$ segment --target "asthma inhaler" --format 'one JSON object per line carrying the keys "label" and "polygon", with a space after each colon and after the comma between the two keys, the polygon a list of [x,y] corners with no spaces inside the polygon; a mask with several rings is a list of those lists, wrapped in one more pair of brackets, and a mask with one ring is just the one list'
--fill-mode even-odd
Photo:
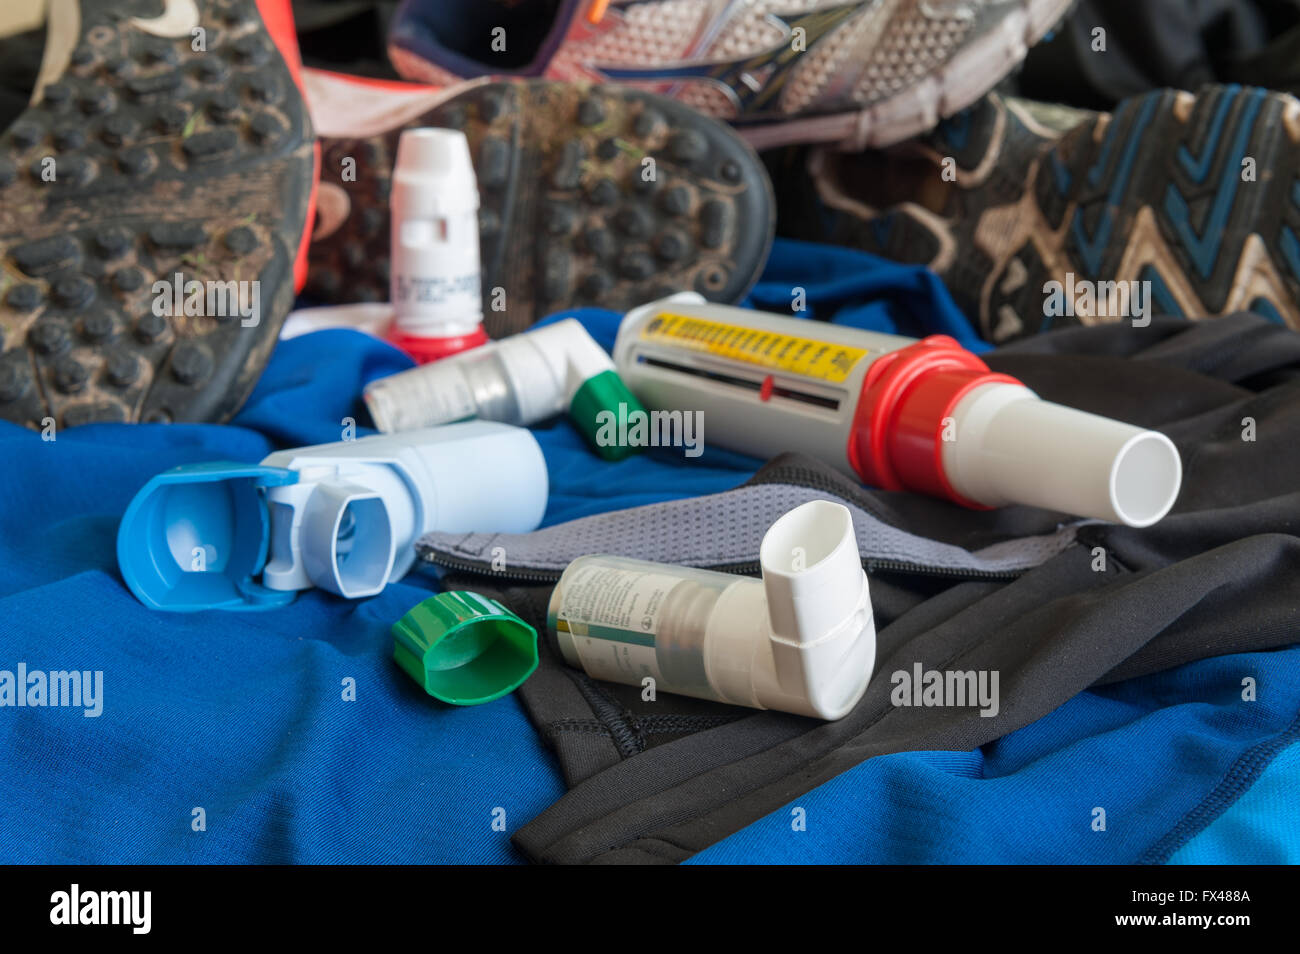
{"label": "asthma inhaler", "polygon": [[607,460],[620,460],[637,449],[623,444],[602,444],[599,439],[602,413],[618,417],[621,404],[625,413],[643,410],[634,395],[622,383],[609,356],[577,320],[571,318],[489,343],[473,351],[373,381],[365,387],[364,399],[378,430],[387,433],[439,425],[474,417],[527,427],[566,412],[595,452]]}
{"label": "asthma inhaler", "polygon": [[759,551],[762,579],[603,555],[583,556],[570,563],[553,590],[547,622],[567,663],[598,679],[641,687],[648,678],[662,691],[738,705],[778,710],[829,720],[841,718],[855,706],[869,683],[875,660],[876,634],[867,578],[863,570],[849,510],[839,503],[817,499],[787,512],[768,529]]}
{"label": "asthma inhaler", "polygon": [[472,421],[436,428],[279,451],[254,464],[221,461],[184,465],[154,476],[128,505],[118,531],[117,554],[122,578],[141,602],[152,609],[187,612],[211,609],[262,610],[287,605],[298,591],[316,586],[347,598],[371,597],[408,572],[416,560],[415,540],[432,529],[454,532],[526,532],[536,528],[545,512],[548,490],[547,467],[540,448],[530,431],[495,422]]}
{"label": "asthma inhaler", "polygon": [[1045,401],[1012,377],[992,372],[979,358],[945,335],[920,340],[707,303],[688,291],[635,308],[622,320],[613,355],[620,377],[649,409],[702,410],[716,444],[766,459],[786,451],[807,453],[872,486],[930,494],[976,509],[1022,504],[1141,527],[1156,523],[1173,507],[1181,482],[1181,461],[1175,445],[1163,434]]}
{"label": "asthma inhaler", "polygon": [[481,345],[488,340],[482,326],[481,275],[478,224],[479,197],[467,139],[458,129],[416,128],[403,131],[399,141],[390,197],[391,213],[390,296],[394,314],[390,340],[421,364]]}

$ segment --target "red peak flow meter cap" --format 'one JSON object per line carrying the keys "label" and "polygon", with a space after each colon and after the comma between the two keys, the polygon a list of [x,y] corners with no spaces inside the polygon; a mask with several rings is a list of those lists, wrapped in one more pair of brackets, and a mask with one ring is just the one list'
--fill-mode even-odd
{"label": "red peak flow meter cap", "polygon": [[996,383],[1019,385],[1017,379],[991,371],[979,357],[967,350],[949,336],[935,335],[879,358],[868,370],[854,418],[847,449],[848,462],[864,483],[889,490],[908,490],[942,497],[970,508],[985,509],[984,505],[961,496],[952,487],[943,468],[944,430],[960,401],[973,390],[984,385]]}

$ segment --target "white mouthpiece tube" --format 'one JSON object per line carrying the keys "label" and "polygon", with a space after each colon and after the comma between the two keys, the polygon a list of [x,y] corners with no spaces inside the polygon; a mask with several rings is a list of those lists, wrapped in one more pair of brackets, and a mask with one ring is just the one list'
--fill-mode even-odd
{"label": "white mouthpiece tube", "polygon": [[828,501],[812,501],[785,514],[772,525],[760,546],[760,561],[766,598],[775,671],[782,694],[806,698],[817,712],[846,712],[861,692],[859,676],[864,663],[859,654],[868,649],[873,655],[864,666],[869,673],[874,663],[874,641],[859,638],[865,626],[873,625],[867,579],[863,570],[850,514],[844,506]]}
{"label": "white mouthpiece tube", "polygon": [[953,440],[943,443],[944,471],[957,493],[992,508],[1016,502],[1141,527],[1153,525],[1172,508],[1181,485],[1181,461],[1175,445],[1163,434],[1041,400],[1031,390],[1019,385],[996,383],[980,386],[960,401],[954,412]]}
{"label": "white mouthpiece tube", "polygon": [[357,598],[372,595],[383,589],[391,574],[396,553],[393,525],[381,494],[366,487],[339,482],[328,482],[316,486],[307,499],[300,531],[302,563],[307,576],[316,586],[346,598]]}

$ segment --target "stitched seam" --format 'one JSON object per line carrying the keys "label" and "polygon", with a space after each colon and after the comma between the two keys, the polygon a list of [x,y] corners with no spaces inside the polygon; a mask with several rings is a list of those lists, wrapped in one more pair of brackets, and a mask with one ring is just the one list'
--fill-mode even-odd
{"label": "stitched seam", "polygon": [[697,716],[675,715],[654,715],[642,717],[638,721],[643,732],[653,734],[662,734],[701,731],[733,722],[745,716],[738,714],[733,716]]}
{"label": "stitched seam", "polygon": [[832,476],[798,464],[779,464],[755,475],[745,486],[775,484],[785,484],[828,494],[842,501],[853,504],[882,522],[892,527],[893,523],[882,515],[868,495],[864,493],[854,494]]}
{"label": "stitched seam", "polygon": [[[662,841],[667,844],[673,844],[657,832],[634,835],[624,841],[601,850],[596,856],[623,849],[639,841],[650,839]],[[974,650],[976,646],[960,647],[934,668],[944,670]],[[898,711],[898,707],[891,705],[857,733],[857,738],[882,721],[889,715]],[[836,750],[849,744],[845,743],[819,755],[812,756],[792,767],[796,773],[812,762],[829,756]],[[688,820],[695,821],[715,815],[720,806],[715,806],[705,811],[694,815]],[[743,793],[736,793],[736,798],[751,795],[760,788],[773,784],[776,780],[771,780],[757,786],[746,789]],[[1005,705],[1003,711],[1010,711],[1011,706]]]}
{"label": "stitched seam", "polygon": [[1223,367],[1231,360],[1246,349],[1246,345],[1255,345],[1258,340],[1275,334],[1275,326],[1261,320],[1261,325],[1248,329],[1234,338],[1235,350],[1216,348],[1208,350],[1190,369],[1210,376]]}
{"label": "stitched seam", "polygon": [[1300,738],[1300,712],[1296,718],[1280,733],[1253,746],[1241,755],[1219,782],[1194,809],[1185,816],[1162,838],[1140,857],[1138,864],[1165,864],[1174,853],[1206,828],[1248,790],[1282,750]]}
{"label": "stitched seam", "polygon": [[562,719],[546,723],[546,728],[553,732],[589,733],[609,735],[609,730],[607,726],[595,720]]}
{"label": "stitched seam", "polygon": [[[653,857],[680,864],[680,860],[676,857],[676,853],[685,853],[688,858],[699,852],[685,846],[676,844],[671,840],[660,835],[654,835],[635,839],[610,850],[637,850]],[[665,846],[671,851],[663,851]]]}
{"label": "stitched seam", "polygon": [[629,758],[645,749],[645,741],[630,720],[629,713],[613,701],[585,674],[570,670],[566,669],[566,675],[574,682],[580,693],[591,708],[594,714],[607,728],[621,758]]}

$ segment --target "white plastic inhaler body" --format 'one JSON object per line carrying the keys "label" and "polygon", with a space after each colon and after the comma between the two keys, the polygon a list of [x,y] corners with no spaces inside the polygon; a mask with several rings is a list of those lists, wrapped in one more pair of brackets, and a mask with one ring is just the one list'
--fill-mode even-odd
{"label": "white plastic inhaler body", "polygon": [[298,481],[266,489],[270,520],[270,550],[261,581],[270,590],[296,590],[317,586],[348,598],[372,596],[408,572],[415,559],[414,541],[427,531],[524,533],[538,527],[546,507],[548,484],[546,465],[539,445],[529,431],[492,422],[474,421],[437,428],[282,451],[271,454],[261,463],[298,472]]}
{"label": "white plastic inhaler body", "polygon": [[865,691],[874,668],[876,635],[867,578],[863,571],[849,510],[836,502],[815,500],[787,512],[770,527],[760,546],[761,580],[705,570],[602,555],[583,556],[569,564],[552,594],[547,621],[566,661],[595,678],[634,686],[653,680],[657,690],[755,708],[774,709],[831,721],[847,715]]}
{"label": "white plastic inhaler body", "polygon": [[482,345],[466,352],[370,382],[363,395],[377,429],[387,433],[447,423],[474,417],[527,427],[567,411],[577,390],[592,377],[615,369],[612,359],[576,319],[570,318]]}
{"label": "white plastic inhaler body", "polygon": [[482,332],[481,274],[478,223],[479,197],[467,140],[460,130],[417,128],[404,131],[399,141],[390,197],[391,219],[390,296],[394,314],[394,334],[400,338],[456,338]]}

